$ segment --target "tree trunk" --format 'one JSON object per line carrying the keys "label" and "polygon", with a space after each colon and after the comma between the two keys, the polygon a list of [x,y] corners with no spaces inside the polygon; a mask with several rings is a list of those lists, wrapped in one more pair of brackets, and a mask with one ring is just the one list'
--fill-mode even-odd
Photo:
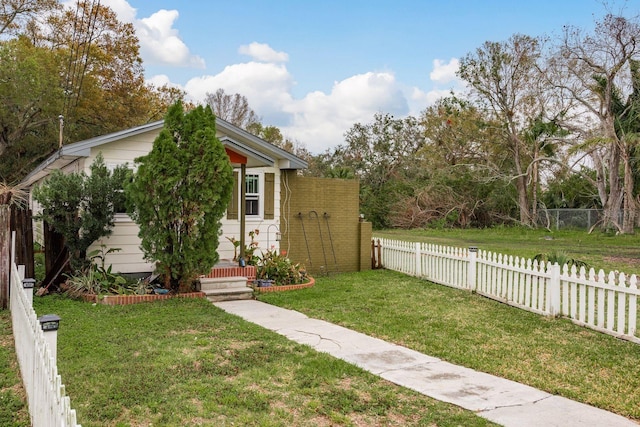
{"label": "tree trunk", "polygon": [[606,169],[603,164],[602,158],[599,152],[593,151],[590,156],[594,164],[594,168],[596,172],[596,179],[595,184],[598,194],[602,207],[606,205],[608,201],[608,194],[606,186]]}
{"label": "tree trunk", "polygon": [[632,170],[629,157],[627,152],[625,152],[624,159],[624,212],[622,230],[623,234],[634,234],[634,228],[636,213],[636,202],[634,196],[634,182],[632,174]]}
{"label": "tree trunk", "polygon": [[607,201],[603,206],[604,211],[603,224],[603,228],[607,229],[612,225],[620,231],[622,231],[619,221],[621,206],[622,208],[623,194],[620,184],[619,167],[621,160],[621,154],[615,133],[610,137],[613,141],[610,145],[610,149],[608,167],[608,183],[609,189]]}
{"label": "tree trunk", "polygon": [[514,157],[514,161],[516,172],[516,188],[518,195],[518,202],[520,214],[520,222],[524,225],[531,225],[531,218],[529,206],[529,200],[527,192],[527,180],[522,168],[522,162],[520,150],[521,144],[519,139],[515,133],[511,135],[513,147]]}
{"label": "tree trunk", "polygon": [[538,226],[538,194],[537,194],[539,183],[539,164],[537,160],[538,159],[540,150],[538,144],[534,142],[535,145],[534,150],[532,170],[531,197],[531,220],[534,226]]}

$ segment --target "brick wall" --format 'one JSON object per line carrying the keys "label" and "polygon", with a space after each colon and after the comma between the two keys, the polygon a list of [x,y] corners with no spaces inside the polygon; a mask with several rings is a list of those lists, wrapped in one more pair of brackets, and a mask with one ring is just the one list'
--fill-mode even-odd
{"label": "brick wall", "polygon": [[298,176],[294,171],[287,171],[283,174],[280,228],[282,233],[281,250],[287,250],[288,255],[293,261],[303,263],[311,275],[321,275],[325,273],[358,271],[370,268],[371,223],[360,222],[359,213],[359,181],[309,177]]}

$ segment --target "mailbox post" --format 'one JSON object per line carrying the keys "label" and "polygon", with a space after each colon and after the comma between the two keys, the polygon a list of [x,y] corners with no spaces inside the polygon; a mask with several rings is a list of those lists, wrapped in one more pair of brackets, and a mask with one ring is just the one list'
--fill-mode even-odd
{"label": "mailbox post", "polygon": [[48,314],[42,316],[38,318],[46,341],[49,347],[51,354],[55,363],[57,363],[57,332],[59,327],[59,323],[61,319],[58,315],[52,314]]}

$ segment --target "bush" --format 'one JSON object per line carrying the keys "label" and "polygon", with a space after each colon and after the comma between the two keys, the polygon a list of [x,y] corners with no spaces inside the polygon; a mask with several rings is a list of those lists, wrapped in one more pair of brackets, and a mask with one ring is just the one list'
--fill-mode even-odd
{"label": "bush", "polygon": [[42,206],[42,213],[36,217],[43,220],[56,231],[64,236],[65,244],[71,256],[71,266],[75,273],[85,270],[89,265],[86,255],[87,250],[93,242],[100,238],[111,234],[114,223],[114,211],[113,204],[117,184],[104,162],[102,155],[98,154],[90,167],[91,174],[79,173],[64,174],[59,170],[55,170],[47,181],[33,190],[33,197]]}
{"label": "bush", "polygon": [[257,279],[264,280],[273,280],[276,285],[287,285],[303,283],[306,279],[306,269],[298,263],[294,265],[291,260],[287,257],[285,252],[279,254],[275,249],[262,254],[258,264],[257,273]]}

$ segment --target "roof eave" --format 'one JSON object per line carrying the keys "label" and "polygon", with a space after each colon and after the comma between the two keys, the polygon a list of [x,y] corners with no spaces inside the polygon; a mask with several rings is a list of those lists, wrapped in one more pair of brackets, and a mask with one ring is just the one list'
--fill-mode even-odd
{"label": "roof eave", "polygon": [[243,129],[239,128],[224,120],[216,117],[216,126],[222,129],[229,133],[235,134],[242,138],[250,141],[265,150],[270,151],[274,156],[272,157],[280,159],[280,164],[283,164],[282,160],[286,160],[284,163],[288,166],[286,167],[280,166],[280,169],[304,169],[308,168],[308,162],[307,162],[291,153],[264,140],[250,133]]}

